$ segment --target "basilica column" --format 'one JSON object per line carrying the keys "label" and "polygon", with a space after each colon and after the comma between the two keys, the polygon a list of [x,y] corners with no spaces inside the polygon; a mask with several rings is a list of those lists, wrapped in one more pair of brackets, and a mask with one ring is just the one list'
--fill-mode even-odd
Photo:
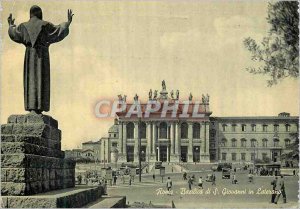
{"label": "basilica column", "polygon": [[193,162],[193,124],[192,122],[188,122],[188,143],[189,141],[188,150],[188,162]]}
{"label": "basilica column", "polygon": [[125,159],[121,160],[125,162],[127,161],[127,131],[126,126],[128,125],[124,122],[121,123],[123,124],[122,127],[123,132],[122,137],[122,150],[123,158]]}
{"label": "basilica column", "polygon": [[201,125],[201,130],[200,134],[201,138],[200,157],[200,162],[210,162],[209,157],[209,122],[202,122]]}
{"label": "basilica column", "polygon": [[138,139],[139,141],[138,135],[139,129],[138,122],[134,122],[134,162],[138,162],[139,151],[138,148],[138,141],[139,143]]}
{"label": "basilica column", "polygon": [[147,141],[147,149],[146,153],[148,159],[150,155],[151,152],[152,154],[152,145],[151,140],[152,142],[151,137],[151,123],[149,122],[146,123],[147,131],[146,135]]}
{"label": "basilica column", "polygon": [[175,153],[174,147],[175,149],[174,142],[174,125],[175,124],[171,123],[170,133],[170,137],[171,151],[170,153],[172,154],[176,154]]}
{"label": "basilica column", "polygon": [[157,139],[157,127],[155,122],[153,122],[152,125],[152,159],[151,157],[152,161],[156,161],[156,155],[157,151],[156,147]]}
{"label": "basilica column", "polygon": [[118,150],[120,155],[124,154],[123,153],[123,123],[119,121],[118,126]]}
{"label": "basilica column", "polygon": [[181,141],[180,143],[181,136],[180,138],[181,131],[181,127],[179,122],[176,122],[175,125],[175,155],[178,156],[177,161],[179,161],[180,163],[181,159]]}

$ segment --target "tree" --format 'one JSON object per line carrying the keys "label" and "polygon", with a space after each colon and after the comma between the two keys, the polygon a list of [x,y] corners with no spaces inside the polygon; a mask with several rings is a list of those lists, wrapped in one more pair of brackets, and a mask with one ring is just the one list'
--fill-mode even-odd
{"label": "tree", "polygon": [[249,37],[244,40],[244,45],[250,52],[252,56],[251,59],[258,63],[258,67],[250,67],[246,70],[254,74],[261,74],[270,76],[270,80],[268,80],[268,85],[271,86],[278,83],[278,82],[287,77],[297,78],[299,75],[299,27],[298,29],[299,21],[299,15],[297,10],[299,5],[297,1],[279,1],[281,2],[269,3],[268,8],[268,17],[266,18],[270,26],[269,32],[267,36],[263,38],[261,44],[257,44],[255,40]]}
{"label": "tree", "polygon": [[299,162],[299,137],[298,133],[290,133],[290,136],[292,140],[292,143],[290,144],[286,147],[289,152],[282,154],[281,158],[285,160],[285,161],[289,161],[298,160]]}

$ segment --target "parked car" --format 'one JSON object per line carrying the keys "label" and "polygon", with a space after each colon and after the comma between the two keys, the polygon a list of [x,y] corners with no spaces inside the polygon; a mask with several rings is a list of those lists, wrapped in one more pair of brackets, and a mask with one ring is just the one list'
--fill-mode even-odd
{"label": "parked car", "polygon": [[217,171],[218,167],[217,165],[213,165],[211,168],[212,171]]}
{"label": "parked car", "polygon": [[227,168],[232,169],[232,163],[219,163],[217,167],[217,171],[222,171],[223,168]]}
{"label": "parked car", "polygon": [[228,168],[223,168],[222,171],[222,179],[230,179],[230,169]]}

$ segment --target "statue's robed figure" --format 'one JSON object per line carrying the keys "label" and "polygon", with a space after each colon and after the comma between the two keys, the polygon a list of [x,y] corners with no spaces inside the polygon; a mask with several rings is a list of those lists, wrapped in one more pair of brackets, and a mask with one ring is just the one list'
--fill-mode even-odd
{"label": "statue's robed figure", "polygon": [[15,24],[11,14],[8,19],[9,24],[9,28],[8,32],[11,39],[18,43],[24,44],[26,48],[24,63],[24,94],[25,110],[40,113],[43,111],[49,111],[50,107],[50,70],[49,47],[52,43],[58,42],[64,39],[69,33],[69,26],[72,20],[73,15],[71,10],[68,10],[68,22],[65,22],[59,25],[54,25],[51,23],[43,20],[41,7],[36,6],[32,6],[30,10],[30,20],[17,26]]}

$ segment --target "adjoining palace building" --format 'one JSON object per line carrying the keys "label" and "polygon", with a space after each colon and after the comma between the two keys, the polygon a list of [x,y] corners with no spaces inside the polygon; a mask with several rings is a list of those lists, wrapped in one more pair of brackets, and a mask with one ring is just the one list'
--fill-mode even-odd
{"label": "adjoining palace building", "polygon": [[[159,94],[155,90],[152,97],[152,89],[149,93],[149,100],[155,100],[161,102],[169,101],[170,107],[175,101],[179,102],[179,107],[175,117],[168,117],[169,111],[165,117],[160,117],[162,109],[150,114],[147,118],[134,115],[130,117],[125,116],[132,104],[128,104],[124,111],[117,113],[117,117],[114,125],[110,128],[109,141],[110,150],[114,150],[118,152],[117,162],[138,162],[139,150],[139,133],[141,140],[141,149],[140,147],[142,161],[155,162],[155,161],[172,162],[202,162],[204,163],[221,161],[228,162],[252,162],[256,159],[269,160],[276,162],[280,162],[280,157],[283,153],[288,152],[287,146],[295,140],[295,134],[298,138],[298,126],[299,118],[291,116],[289,113],[281,113],[277,116],[269,117],[260,116],[256,117],[211,117],[211,113],[209,106],[209,96],[203,96],[202,101],[199,106],[199,115],[196,117],[178,117],[184,110],[184,105],[179,100],[179,91],[167,93],[165,82]],[[189,98],[190,103],[187,112],[191,113],[192,107],[196,105],[193,101],[192,94]],[[146,104],[140,104],[144,114]],[[119,95],[119,99],[126,102],[126,98]],[[135,102],[139,101],[137,95],[133,98]]]}

